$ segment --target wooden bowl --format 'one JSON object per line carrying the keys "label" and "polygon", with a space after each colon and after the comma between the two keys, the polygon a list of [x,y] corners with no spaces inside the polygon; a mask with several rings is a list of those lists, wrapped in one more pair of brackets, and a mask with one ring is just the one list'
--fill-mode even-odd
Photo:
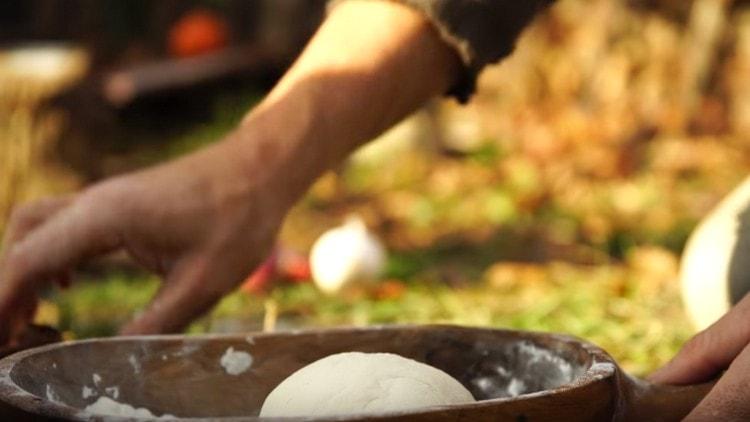
{"label": "wooden bowl", "polygon": [[[472,404],[379,415],[357,415],[325,419],[341,421],[540,421],[679,420],[693,408],[711,386],[658,387],[627,376],[602,349],[577,339],[560,335],[450,326],[393,326],[224,336],[157,336],[102,339],[54,344],[18,353],[0,361],[0,420],[100,420],[82,411],[100,395],[116,395],[119,401],[148,409],[157,415],[170,414],[182,418],[210,418],[214,420],[263,420],[256,416],[266,396],[276,385],[299,368],[328,355],[344,351],[391,352],[426,363],[446,371],[470,390],[478,401]],[[229,375],[219,363],[229,347],[250,353],[254,359],[251,368],[240,375]],[[84,387],[95,395],[84,397]]]}

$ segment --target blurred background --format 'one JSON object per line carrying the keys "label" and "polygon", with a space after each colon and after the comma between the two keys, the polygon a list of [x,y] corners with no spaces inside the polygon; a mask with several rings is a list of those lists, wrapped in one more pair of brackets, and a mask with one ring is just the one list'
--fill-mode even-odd
{"label": "blurred background", "polygon": [[[288,216],[275,255],[235,293],[188,330],[193,333],[357,324],[439,322],[561,332],[581,336],[604,347],[629,370],[642,375],[667,361],[693,332],[681,304],[678,279],[679,256],[695,224],[748,173],[750,159],[750,5],[740,0],[562,0],[526,31],[514,56],[482,73],[477,94],[467,107],[448,99],[436,101],[354,155],[344,165],[321,178]],[[0,3],[0,234],[13,206],[36,198],[73,191],[101,179],[175,157],[220,139],[264,94],[294,58],[323,16],[325,2],[304,0],[206,1],[37,0]],[[119,255],[82,267],[72,288],[47,291],[36,320],[62,328],[68,338],[110,335],[151,297],[159,282]],[[322,294],[311,280],[306,254],[321,235],[356,214],[387,252],[379,280],[365,288]]]}

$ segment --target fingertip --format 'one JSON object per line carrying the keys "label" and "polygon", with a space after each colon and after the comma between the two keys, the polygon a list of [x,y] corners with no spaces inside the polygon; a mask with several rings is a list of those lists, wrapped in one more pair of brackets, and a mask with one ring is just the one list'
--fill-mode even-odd
{"label": "fingertip", "polygon": [[675,383],[671,381],[673,377],[669,375],[671,371],[670,364],[668,364],[663,367],[658,369],[646,377],[646,380],[652,383],[657,384],[661,384],[666,385],[673,384]]}
{"label": "fingertip", "polygon": [[645,378],[654,384],[671,385],[685,385],[703,382],[707,381],[713,378],[717,372],[721,370],[701,363],[698,356],[685,356],[683,351],[671,361]]}
{"label": "fingertip", "polygon": [[177,332],[182,327],[176,326],[175,321],[178,312],[165,307],[160,304],[163,294],[157,294],[157,297],[149,304],[147,308],[135,316],[119,330],[119,335],[124,336],[149,335],[171,333]]}
{"label": "fingertip", "polygon": [[140,335],[144,334],[141,329],[137,326],[135,322],[129,322],[121,328],[118,332],[118,336],[131,336]]}
{"label": "fingertip", "polygon": [[123,336],[132,336],[143,335],[160,334],[159,330],[153,324],[148,321],[149,315],[145,313],[140,313],[124,325],[119,329],[118,335]]}

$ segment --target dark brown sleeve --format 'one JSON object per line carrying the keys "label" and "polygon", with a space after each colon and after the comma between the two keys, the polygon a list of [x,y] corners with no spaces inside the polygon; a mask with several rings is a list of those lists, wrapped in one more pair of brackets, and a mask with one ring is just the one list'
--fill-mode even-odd
{"label": "dark brown sleeve", "polygon": [[[494,63],[507,56],[512,52],[519,34],[538,12],[556,0],[389,0],[399,2],[415,8],[424,13],[434,25],[443,39],[457,51],[464,65],[464,71],[461,77],[448,93],[462,102],[466,102],[474,92],[477,75],[486,65]],[[333,4],[346,0],[332,0]]]}

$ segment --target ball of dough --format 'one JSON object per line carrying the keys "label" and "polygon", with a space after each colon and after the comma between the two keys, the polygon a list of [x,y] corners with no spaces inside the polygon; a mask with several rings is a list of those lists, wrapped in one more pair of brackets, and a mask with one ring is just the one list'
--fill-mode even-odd
{"label": "ball of dough", "polygon": [[349,352],[332,355],[309,364],[291,375],[276,387],[265,400],[260,413],[264,417],[308,417],[371,413],[379,413],[446,405],[469,403],[475,401],[470,392],[456,380],[441,370],[419,362],[393,354]]}

